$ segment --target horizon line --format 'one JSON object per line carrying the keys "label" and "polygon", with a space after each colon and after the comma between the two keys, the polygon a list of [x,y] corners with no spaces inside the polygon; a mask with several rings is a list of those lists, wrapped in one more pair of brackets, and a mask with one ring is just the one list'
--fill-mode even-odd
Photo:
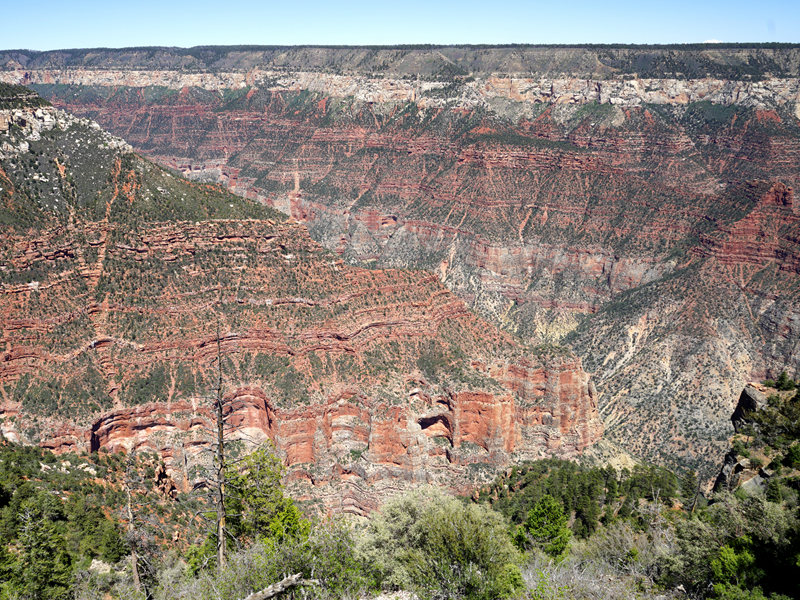
{"label": "horizon line", "polygon": [[214,49],[239,50],[243,51],[311,48],[320,49],[416,50],[451,48],[481,49],[526,48],[565,48],[588,49],[598,48],[615,49],[669,49],[688,50],[701,48],[716,49],[750,48],[779,49],[800,48],[800,42],[741,42],[705,41],[698,42],[655,43],[651,44],[635,43],[595,43],[589,42],[548,44],[526,43],[451,43],[445,44],[425,43],[393,44],[218,44],[187,46],[153,45],[111,47],[107,46],[62,48],[42,50],[30,48],[16,48],[0,49],[0,52],[34,52],[39,53],[58,52],[99,51],[176,50],[186,51]]}

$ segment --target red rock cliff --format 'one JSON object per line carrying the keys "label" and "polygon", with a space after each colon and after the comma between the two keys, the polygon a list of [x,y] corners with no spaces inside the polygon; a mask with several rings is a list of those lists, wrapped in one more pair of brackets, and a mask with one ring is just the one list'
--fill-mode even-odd
{"label": "red rock cliff", "polygon": [[[796,72],[757,81],[727,80],[724,76],[649,74],[610,70],[573,76],[548,72],[520,75],[530,65],[498,75],[477,70],[474,80],[367,76],[357,71],[338,75],[311,70],[256,72],[188,74],[158,68],[133,70],[109,63],[106,69],[60,68],[44,64],[5,72],[29,82],[59,82],[71,87],[43,87],[55,103],[96,119],[150,156],[199,180],[217,180],[242,195],[262,201],[307,224],[312,237],[350,262],[373,266],[426,268],[484,317],[525,339],[567,340],[593,375],[610,436],[629,450],[659,461],[695,462],[720,450],[729,424],[726,416],[737,390],[750,379],[800,368],[800,353],[790,340],[797,336],[797,224],[785,207],[778,210],[759,200],[773,186],[796,189],[800,181],[800,108]],[[151,99],[143,92],[154,84],[174,90]],[[228,88],[230,101],[206,92]],[[557,65],[564,55],[557,51],[547,57]]]}
{"label": "red rock cliff", "polygon": [[[35,163],[1,163],[9,181],[0,200],[8,226],[0,230],[0,340],[0,419],[4,436],[19,441],[35,442],[58,451],[154,449],[165,457],[171,477],[185,489],[193,484],[191,466],[204,459],[211,437],[209,397],[221,359],[230,439],[252,445],[271,440],[286,462],[296,494],[321,501],[329,509],[364,512],[393,491],[427,481],[464,490],[512,462],[540,456],[577,456],[602,435],[593,389],[577,358],[527,347],[475,316],[432,275],[421,271],[371,270],[350,266],[312,241],[302,224],[282,222],[276,213],[208,186],[182,181],[119,147],[108,156],[84,162],[78,155],[62,153],[38,161],[51,170],[29,174]],[[53,213],[39,212],[36,184],[42,178],[64,183],[54,188]],[[51,137],[87,135],[77,146],[91,145],[92,130],[80,123],[51,130]],[[44,157],[55,151],[48,137],[33,148]],[[78,185],[94,186],[86,203],[76,200]],[[188,219],[164,220],[164,214],[187,215]]]}

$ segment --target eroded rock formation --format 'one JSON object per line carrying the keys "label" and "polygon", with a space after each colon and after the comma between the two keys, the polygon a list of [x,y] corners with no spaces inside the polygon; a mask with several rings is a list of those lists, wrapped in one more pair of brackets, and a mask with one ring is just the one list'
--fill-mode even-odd
{"label": "eroded rock formation", "polygon": [[732,401],[746,381],[800,368],[798,297],[798,211],[794,195],[800,181],[800,85],[796,47],[717,48],[531,48],[343,49],[315,48],[187,51],[23,53],[9,57],[0,79],[30,82],[58,105],[94,119],[158,161],[200,181],[216,181],[306,223],[313,238],[351,263],[375,267],[425,267],[483,316],[524,339],[570,344],[593,374],[610,438],[641,457],[685,465],[707,460],[726,447]]}
{"label": "eroded rock formation", "polygon": [[165,459],[171,478],[184,490],[195,483],[192,467],[201,461],[211,439],[210,410],[218,359],[222,365],[230,439],[250,445],[271,440],[287,465],[295,495],[318,501],[328,509],[364,512],[394,491],[426,481],[465,490],[511,462],[543,456],[577,456],[603,434],[594,390],[578,359],[564,352],[525,346],[473,314],[431,274],[419,271],[372,270],[351,266],[310,239],[305,228],[271,210],[207,185],[184,181],[129,152],[126,146],[86,122],[45,107],[28,115],[48,126],[9,129],[3,138],[8,151],[0,160],[0,219],[0,310],[2,329],[0,426],[6,439],[40,444],[58,451],[157,450]]}

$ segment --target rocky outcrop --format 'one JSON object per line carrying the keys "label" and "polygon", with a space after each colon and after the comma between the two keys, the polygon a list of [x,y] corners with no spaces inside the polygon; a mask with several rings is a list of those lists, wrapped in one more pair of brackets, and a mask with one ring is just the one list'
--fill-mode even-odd
{"label": "rocky outcrop", "polygon": [[63,111],[48,107],[25,107],[14,109],[0,109],[0,134],[4,134],[0,148],[0,159],[9,158],[16,155],[28,153],[30,149],[30,142],[40,140],[43,132],[48,132],[54,128],[67,129],[77,124],[95,128],[102,139],[102,143],[110,149],[118,149],[130,151],[131,147],[122,140],[111,135],[101,130],[98,124],[87,119],[79,119]]}
{"label": "rocky outcrop", "polygon": [[[474,364],[477,373],[487,374],[499,382],[496,390],[432,388],[419,375],[409,381],[405,397],[386,399],[368,393],[369,386],[338,384],[337,391],[302,406],[280,406],[271,388],[257,385],[235,389],[226,395],[228,441],[242,441],[248,446],[271,441],[289,468],[288,477],[295,496],[323,502],[328,509],[363,513],[376,507],[384,496],[420,483],[434,483],[464,492],[509,464],[548,456],[575,457],[602,436],[602,426],[597,413],[594,390],[576,359],[554,357],[542,361],[526,359],[511,363]],[[29,410],[18,410],[3,419],[5,437],[17,441],[33,441],[24,433],[33,422],[40,429],[39,444],[57,452],[106,451],[110,452],[155,451],[165,460],[170,478],[184,491],[197,483],[195,466],[207,459],[214,432],[210,401],[195,397],[184,400],[157,402],[114,410],[89,419],[83,427],[58,417],[44,419]],[[137,352],[161,363],[156,348],[142,345]],[[250,337],[240,345],[252,349],[272,343]],[[4,370],[5,382],[21,370],[36,369],[30,362],[24,367]],[[180,345],[169,343],[159,348],[174,356]],[[9,354],[6,362],[16,362]]]}
{"label": "rocky outcrop", "polygon": [[795,477],[798,463],[791,457],[797,455],[797,403],[800,398],[793,389],[783,391],[757,383],[748,383],[741,394],[731,418],[736,432],[733,437],[730,449],[725,455],[722,466],[716,478],[713,488],[714,492],[729,492],[740,491],[747,494],[764,494],[768,484],[773,487],[767,497],[770,501],[780,500],[782,494],[781,486]]}
{"label": "rocky outcrop", "polygon": [[492,107],[499,101],[510,101],[526,104],[575,104],[598,103],[626,107],[646,105],[684,105],[702,101],[725,105],[737,104],[761,108],[777,106],[796,106],[800,89],[797,79],[770,78],[763,81],[737,81],[709,78],[683,80],[647,78],[594,80],[570,77],[552,78],[508,77],[487,76],[462,83],[453,95],[446,82],[370,77],[312,72],[285,72],[256,69],[248,72],[222,72],[188,73],[184,71],[61,68],[57,69],[22,69],[0,71],[0,83],[24,85],[119,86],[138,88],[159,87],[174,90],[193,88],[214,91],[243,89],[254,86],[273,92],[308,90],[332,98],[352,98],[361,102],[387,104],[392,103],[413,102],[423,109],[443,108],[454,105],[461,108]]}
{"label": "rocky outcrop", "polygon": [[[413,485],[430,482],[465,492],[505,465],[548,456],[575,457],[602,435],[591,384],[574,359],[535,364],[530,362],[493,367],[490,371],[507,379],[507,386],[494,393],[479,391],[451,391],[432,397],[419,387],[412,388],[401,404],[364,396],[355,387],[308,406],[280,408],[268,391],[257,387],[240,388],[226,394],[227,441],[251,445],[271,442],[289,466],[288,477],[295,495],[311,500],[323,500],[329,509],[362,512],[375,508],[383,495]],[[198,399],[151,403],[105,413],[84,429],[67,425],[40,443],[53,451],[157,452],[167,464],[170,477],[184,491],[196,484],[197,473],[191,469],[203,461],[212,442],[214,427],[210,402]]]}
{"label": "rocky outcrop", "polygon": [[[769,475],[758,466],[752,465],[749,457],[741,456],[739,448],[733,448],[725,454],[722,466],[715,480],[713,487],[714,491],[723,491],[732,492],[739,488],[751,493],[762,490]],[[742,391],[731,418],[736,433],[743,432],[743,427],[749,423],[753,413],[765,407],[767,398],[765,386],[755,383],[748,383]]]}
{"label": "rocky outcrop", "polygon": [[764,386],[759,384],[749,383],[743,390],[740,396],[735,409],[731,417],[732,423],[736,432],[740,431],[743,425],[748,424],[748,416],[757,411],[765,406],[767,398]]}
{"label": "rocky outcrop", "polygon": [[754,467],[749,459],[739,456],[737,452],[732,450],[725,455],[722,467],[712,487],[715,492],[732,492],[740,489],[749,494],[763,493],[766,482],[770,476],[759,467]]}

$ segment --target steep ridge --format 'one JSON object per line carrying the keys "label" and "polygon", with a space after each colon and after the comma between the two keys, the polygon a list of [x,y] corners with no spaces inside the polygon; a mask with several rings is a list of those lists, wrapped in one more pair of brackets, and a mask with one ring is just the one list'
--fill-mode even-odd
{"label": "steep ridge", "polygon": [[570,343],[595,375],[610,438],[637,454],[673,464],[694,464],[725,448],[731,400],[747,380],[800,367],[797,309],[799,231],[793,197],[800,175],[800,88],[797,47],[722,47],[664,48],[218,48],[10,54],[0,78],[29,83],[59,105],[96,120],[160,162],[201,181],[216,181],[306,223],[313,238],[351,263],[376,267],[416,267],[430,270],[479,313],[522,338]]}
{"label": "steep ridge", "polygon": [[192,469],[210,443],[210,400],[220,357],[231,437],[250,444],[271,440],[288,465],[295,492],[330,509],[360,512],[373,508],[388,494],[418,482],[433,482],[463,490],[512,462],[544,455],[577,456],[602,434],[593,388],[578,359],[562,351],[526,347],[475,316],[432,275],[420,271],[370,270],[349,266],[311,240],[305,228],[270,209],[224,192],[215,186],[185,181],[130,152],[130,147],[87,121],[30,101],[19,88],[5,87],[16,106],[0,109],[0,149],[0,308],[2,331],[0,370],[0,430],[6,438],[39,444],[60,451],[155,449],[165,457],[171,477],[184,489],[195,483]]}
{"label": "steep ridge", "polygon": [[[637,429],[642,435],[627,445],[640,456],[659,458],[664,449],[678,457],[686,457],[689,443],[702,452],[716,452],[730,434],[730,427],[720,416],[732,412],[730,399],[737,397],[737,383],[754,375],[761,378],[786,368],[797,369],[800,333],[800,279],[798,275],[798,247],[800,225],[791,190],[781,183],[744,183],[735,193],[750,203],[750,211],[737,221],[705,236],[671,275],[622,294],[568,336],[573,346],[587,361],[587,367],[606,391],[602,410],[607,427],[617,430]],[[660,436],[665,427],[675,434],[666,440]]]}

